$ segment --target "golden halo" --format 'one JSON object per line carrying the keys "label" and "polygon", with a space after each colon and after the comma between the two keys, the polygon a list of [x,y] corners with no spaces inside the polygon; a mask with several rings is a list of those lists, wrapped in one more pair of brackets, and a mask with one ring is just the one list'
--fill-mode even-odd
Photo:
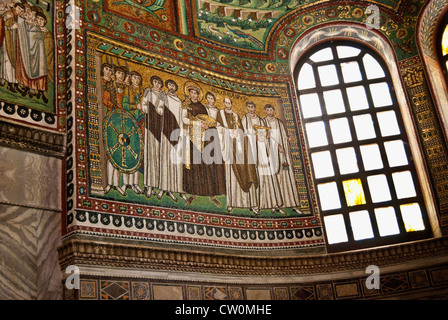
{"label": "golden halo", "polygon": [[197,83],[193,82],[189,81],[191,82],[186,82],[184,85],[184,92],[186,97],[189,97],[189,91],[190,89],[194,89],[199,92],[198,97],[198,101],[201,101],[203,97],[203,92],[199,85]]}

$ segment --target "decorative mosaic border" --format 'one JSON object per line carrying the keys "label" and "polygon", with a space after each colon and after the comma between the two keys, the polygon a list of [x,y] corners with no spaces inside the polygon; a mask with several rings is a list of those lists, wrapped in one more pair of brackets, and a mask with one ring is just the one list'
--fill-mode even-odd
{"label": "decorative mosaic border", "polygon": [[366,277],[360,277],[348,279],[323,282],[283,283],[269,285],[251,284],[217,283],[152,280],[137,278],[81,276],[79,290],[68,290],[64,285],[64,299],[69,300],[148,300],[167,299],[164,294],[169,293],[168,299],[192,300],[249,300],[256,294],[264,300],[335,300],[380,299],[409,296],[413,299],[448,299],[448,268],[446,264],[432,267],[420,268],[381,275],[380,289],[367,289],[366,284]]}
{"label": "decorative mosaic border", "polygon": [[57,124],[56,122],[57,116],[51,113],[44,112],[26,107],[24,106],[0,101],[0,117],[3,116],[7,118],[13,119],[17,121],[22,122],[25,124],[33,124],[44,128],[48,128],[57,129]]}
{"label": "decorative mosaic border", "polygon": [[400,62],[399,65],[400,70],[410,103],[411,108],[418,132],[425,158],[429,168],[429,173],[436,195],[439,208],[439,215],[442,228],[448,226],[448,152],[440,123],[432,99],[431,93],[428,86],[424,69],[420,56],[417,56]]}
{"label": "decorative mosaic border", "polygon": [[[71,234],[80,234],[97,235],[143,241],[168,242],[198,244],[202,246],[227,247],[229,248],[272,249],[296,247],[314,247],[323,245],[322,228],[318,226],[307,226],[286,229],[278,226],[286,225],[287,221],[273,224],[271,221],[247,223],[247,228],[234,226],[245,221],[224,217],[216,217],[217,225],[207,225],[199,223],[171,220],[167,220],[144,217],[130,216],[89,211],[89,212],[77,210],[75,214],[69,214],[67,220],[70,232],[64,236],[69,238]],[[193,221],[200,220],[201,214],[192,217]],[[255,223],[259,226],[255,229],[251,228]]]}

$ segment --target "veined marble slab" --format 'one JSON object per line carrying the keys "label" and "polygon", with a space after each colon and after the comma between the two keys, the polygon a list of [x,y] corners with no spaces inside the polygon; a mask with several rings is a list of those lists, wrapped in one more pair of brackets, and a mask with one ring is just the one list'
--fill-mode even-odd
{"label": "veined marble slab", "polygon": [[58,261],[57,247],[61,244],[60,213],[52,211],[39,210],[7,205],[0,205],[0,288],[0,299],[62,299],[62,286],[61,282],[62,276]]}
{"label": "veined marble slab", "polygon": [[4,147],[0,147],[0,203],[14,204],[44,209],[61,211],[61,180],[62,160],[19,150]]}

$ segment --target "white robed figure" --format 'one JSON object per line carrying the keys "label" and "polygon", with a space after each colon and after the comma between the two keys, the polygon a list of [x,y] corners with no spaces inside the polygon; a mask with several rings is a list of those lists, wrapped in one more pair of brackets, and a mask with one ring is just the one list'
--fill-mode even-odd
{"label": "white robed figure", "polygon": [[14,22],[14,16],[13,12],[8,10],[6,2],[2,1],[4,2],[0,2],[0,11],[1,19],[4,19],[0,23],[1,28],[0,32],[3,32],[3,37],[0,37],[0,39],[3,39],[0,45],[0,81],[4,82],[5,80],[8,84],[8,90],[14,90],[13,85],[17,86],[17,82],[15,74],[15,50],[14,46],[17,35],[17,31],[10,29]]}
{"label": "white robed figure", "polygon": [[270,140],[272,144],[271,148],[272,152],[271,156],[272,162],[276,164],[277,168],[275,170],[283,200],[283,208],[291,208],[298,213],[301,213],[299,209],[300,205],[299,195],[298,193],[292,165],[292,161],[289,143],[290,143],[291,139],[288,135],[284,123],[279,119],[274,116],[275,108],[269,104],[264,107],[267,115],[264,119],[266,124],[270,129]]}
{"label": "white robed figure", "polygon": [[[153,189],[160,187],[160,143],[163,125],[163,117],[165,101],[165,97],[162,90],[163,82],[161,78],[157,76],[152,76],[151,79],[152,88],[148,88],[144,91],[141,106],[141,110],[145,115],[144,146],[144,150],[143,167],[144,169],[143,184],[146,190],[145,193],[148,198],[155,193]],[[158,195],[163,194],[163,190],[161,190]]]}
{"label": "white robed figure", "polygon": [[177,192],[186,200],[183,190],[183,182],[182,178],[183,174],[182,159],[183,130],[182,115],[183,111],[182,104],[182,100],[177,96],[178,84],[174,81],[170,79],[164,83],[168,90],[165,95],[165,107],[163,117],[163,126],[160,144],[160,184],[159,188],[165,192],[174,202],[179,201],[172,192]]}
{"label": "white robed figure", "polygon": [[242,120],[241,121],[245,132],[249,139],[250,146],[256,162],[259,182],[259,188],[258,192],[259,202],[259,209],[270,209],[273,214],[276,210],[282,214],[287,214],[281,208],[283,205],[283,199],[278,179],[275,173],[279,163],[274,162],[270,157],[272,145],[271,145],[269,137],[269,130],[264,130],[261,128],[268,128],[264,119],[263,119],[255,113],[256,107],[254,102],[248,101],[246,105],[248,113],[242,116]]}
{"label": "white robed figure", "polygon": [[[30,91],[31,94],[37,94],[39,98],[47,88],[47,77],[49,72],[44,34],[41,28],[35,24],[36,12],[38,11],[31,10],[27,10],[22,18],[20,15],[17,19],[17,23],[11,28],[17,28],[17,41],[16,72],[16,77],[18,82],[28,88],[21,94],[24,95]],[[43,100],[47,102],[46,96]]]}
{"label": "white robed figure", "polygon": [[225,109],[220,110],[217,116],[218,130],[220,135],[223,157],[225,162],[226,180],[226,188],[227,210],[230,211],[234,208],[249,208],[255,214],[259,214],[258,201],[258,176],[255,163],[249,143],[248,138],[244,133],[239,115],[232,110],[232,101],[227,97],[224,99]]}

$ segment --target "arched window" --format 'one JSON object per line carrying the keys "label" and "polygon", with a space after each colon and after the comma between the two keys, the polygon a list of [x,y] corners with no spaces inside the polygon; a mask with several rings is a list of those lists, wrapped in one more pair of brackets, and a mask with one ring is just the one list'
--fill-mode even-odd
{"label": "arched window", "polygon": [[419,239],[431,236],[425,205],[410,150],[409,143],[387,66],[375,51],[356,42],[332,41],[314,46],[299,59],[294,74],[301,115],[305,130],[319,206],[324,225],[329,252],[350,250]]}
{"label": "arched window", "polygon": [[437,39],[437,50],[441,65],[442,71],[444,75],[447,84],[448,86],[448,13],[447,13],[441,23],[439,29],[439,31]]}

